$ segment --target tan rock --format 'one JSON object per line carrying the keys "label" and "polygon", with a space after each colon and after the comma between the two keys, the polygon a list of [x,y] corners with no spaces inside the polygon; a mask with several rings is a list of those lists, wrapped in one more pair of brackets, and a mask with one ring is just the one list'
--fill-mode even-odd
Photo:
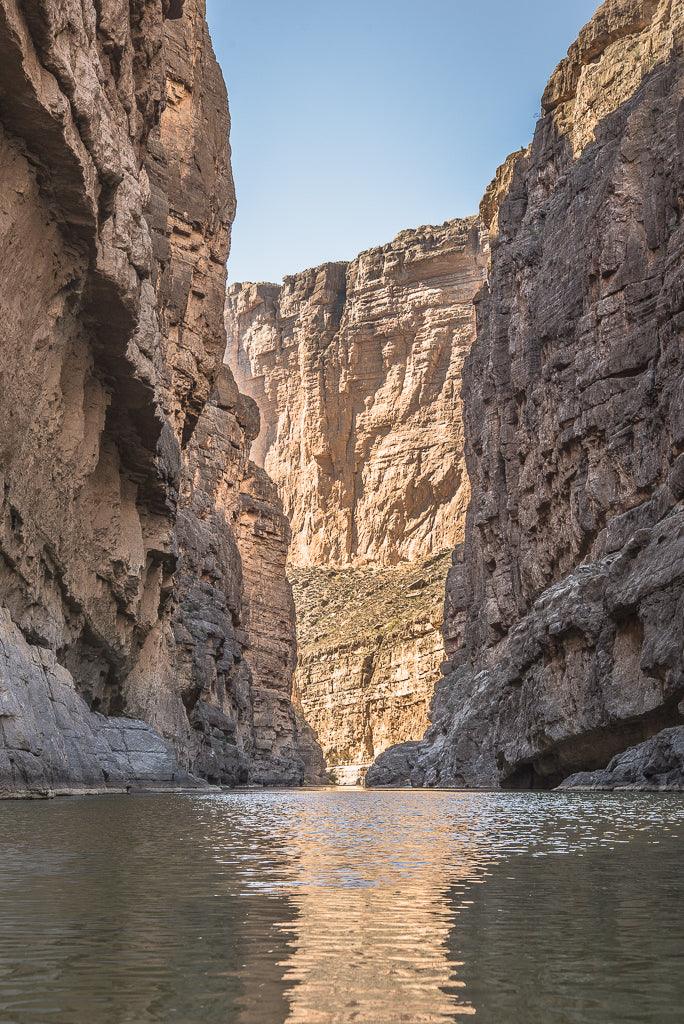
{"label": "tan rock", "polygon": [[374,566],[331,570],[317,567],[289,569],[296,603],[299,660],[295,680],[294,699],[314,731],[334,778],[343,784],[361,782],[368,767],[379,754],[393,744],[421,736],[428,726],[428,711],[445,652],[441,632],[444,584],[450,557],[448,553],[417,563],[406,563],[393,567]]}
{"label": "tan rock", "polygon": [[[228,289],[226,316],[229,339],[227,359],[241,388],[258,402],[263,422],[251,453],[275,481],[292,526],[290,569],[297,604],[299,660],[295,683],[295,696],[321,745],[327,761],[347,781],[355,781],[379,752],[396,741],[419,736],[427,723],[427,709],[445,650],[439,631],[448,559],[436,557],[462,540],[469,485],[464,466],[460,394],[462,365],[474,336],[474,297],[483,282],[487,257],[486,236],[475,218],[401,233],[391,244],[363,253],[350,264],[328,264],[285,279],[282,287],[268,284],[237,284]],[[403,601],[403,591],[425,574],[430,581],[421,602]],[[330,580],[321,567],[337,568]],[[358,623],[358,608],[363,607],[365,619]]]}
{"label": "tan rock", "polygon": [[[0,369],[0,620],[0,789],[18,791],[153,780],[178,781],[189,770],[230,783],[249,776],[251,762],[287,782],[301,777],[301,762],[285,763],[296,721],[285,699],[288,665],[266,690],[244,654],[259,647],[244,628],[254,551],[239,566],[251,515],[241,489],[252,487],[246,449],[258,426],[256,411],[230,380],[221,380],[216,399],[208,402],[225,347],[223,312],[229,233],[235,207],[227,140],[229,124],[225,87],[210,44],[202,0],[138,0],[132,17],[117,0],[72,2],[0,0],[0,307],[3,329]],[[276,540],[265,539],[281,605],[286,599],[283,517],[273,505]],[[139,719],[132,727],[141,758],[112,760],[111,743],[128,743],[128,732],[97,712]],[[255,704],[262,719],[272,715],[276,729],[260,733]],[[290,643],[284,625],[277,642]],[[210,521],[218,534],[207,538]]]}
{"label": "tan rock", "polygon": [[227,324],[230,341],[226,355],[240,387],[258,401],[263,425],[252,454],[277,484],[294,533],[291,560],[294,565],[394,564],[444,550],[460,540],[469,486],[458,457],[463,444],[460,404],[460,374],[475,329],[473,299],[484,278],[484,263],[478,221],[472,220],[403,232],[391,244],[362,254],[350,264],[328,264],[285,279],[282,289],[271,285],[233,285],[228,291]]}

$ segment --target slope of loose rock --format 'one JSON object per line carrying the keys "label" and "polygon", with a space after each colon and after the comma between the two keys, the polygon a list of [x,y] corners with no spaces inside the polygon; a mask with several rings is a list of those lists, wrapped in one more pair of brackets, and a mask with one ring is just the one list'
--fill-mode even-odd
{"label": "slope of loose rock", "polygon": [[294,699],[317,737],[325,759],[337,781],[353,783],[362,780],[368,765],[389,745],[421,735],[428,723],[427,715],[444,653],[441,631],[444,583],[451,557],[448,552],[421,562],[389,567],[330,569],[315,567],[289,570],[297,610],[298,658]]}

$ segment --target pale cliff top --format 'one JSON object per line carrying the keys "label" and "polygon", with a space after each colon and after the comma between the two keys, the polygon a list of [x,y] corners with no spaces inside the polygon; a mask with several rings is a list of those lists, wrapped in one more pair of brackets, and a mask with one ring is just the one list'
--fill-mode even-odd
{"label": "pale cliff top", "polygon": [[463,218],[453,218],[436,225],[428,224],[402,230],[389,242],[363,250],[351,260],[328,261],[285,276],[281,284],[265,281],[255,281],[233,282],[228,285],[227,292],[230,297],[236,296],[247,289],[264,290],[273,290],[273,295],[286,285],[320,273],[345,269],[362,259],[386,254],[398,249],[404,250],[413,246],[431,246],[438,247],[454,237],[469,233],[479,220],[478,214]]}

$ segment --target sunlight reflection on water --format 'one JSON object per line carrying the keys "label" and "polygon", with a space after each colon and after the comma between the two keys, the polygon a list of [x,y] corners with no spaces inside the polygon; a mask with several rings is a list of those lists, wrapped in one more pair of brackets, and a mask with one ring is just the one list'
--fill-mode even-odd
{"label": "sunlight reflection on water", "polygon": [[684,799],[669,795],[510,794],[325,790],[97,798],[0,806],[0,1020],[21,1024],[50,1021],[96,1024],[158,1021],[317,1024],[455,1021],[467,1015],[498,1024],[527,1024],[679,1020],[682,996],[681,849]]}

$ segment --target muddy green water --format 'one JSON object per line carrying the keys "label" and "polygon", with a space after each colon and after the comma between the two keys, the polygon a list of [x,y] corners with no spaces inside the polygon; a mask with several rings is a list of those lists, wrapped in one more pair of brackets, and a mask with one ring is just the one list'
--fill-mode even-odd
{"label": "muddy green water", "polygon": [[0,804],[0,1021],[5,1024],[145,1024],[149,1022],[272,1024],[285,1021],[324,1024],[456,1021],[466,1015],[491,1024],[616,1024],[684,1021],[684,929],[682,909],[684,798],[663,795],[497,794],[325,790],[188,795],[111,796]]}

